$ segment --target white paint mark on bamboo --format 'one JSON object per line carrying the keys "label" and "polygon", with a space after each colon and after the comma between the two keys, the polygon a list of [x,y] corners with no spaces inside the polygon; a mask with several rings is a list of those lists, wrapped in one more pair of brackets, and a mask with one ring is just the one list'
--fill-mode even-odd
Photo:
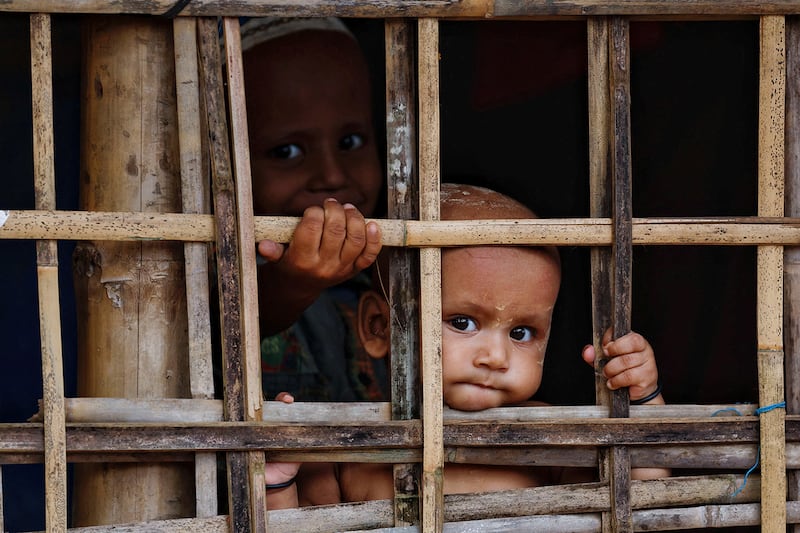
{"label": "white paint mark on bamboo", "polygon": [[118,308],[122,308],[121,282],[110,282],[105,284],[107,296],[111,302],[113,307]]}
{"label": "white paint mark on bamboo", "polygon": [[0,228],[4,225],[7,220],[9,216],[9,211],[7,210],[0,210]]}

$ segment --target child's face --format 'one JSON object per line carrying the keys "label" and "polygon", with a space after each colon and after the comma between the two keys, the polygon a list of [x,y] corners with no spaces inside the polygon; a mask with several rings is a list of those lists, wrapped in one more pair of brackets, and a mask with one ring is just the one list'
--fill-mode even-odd
{"label": "child's face", "polygon": [[357,43],[347,35],[332,31],[303,31],[265,42],[245,52],[244,63],[255,214],[301,216],[307,207],[321,205],[327,197],[355,205],[366,217],[373,214],[380,189],[382,174],[373,132],[368,71]]}
{"label": "child's face", "polygon": [[555,260],[541,250],[509,247],[469,247],[442,251],[443,353],[443,400],[451,408],[468,411],[479,410],[527,401],[538,389],[541,381],[546,346],[550,329],[552,313],[560,282],[560,270]]}

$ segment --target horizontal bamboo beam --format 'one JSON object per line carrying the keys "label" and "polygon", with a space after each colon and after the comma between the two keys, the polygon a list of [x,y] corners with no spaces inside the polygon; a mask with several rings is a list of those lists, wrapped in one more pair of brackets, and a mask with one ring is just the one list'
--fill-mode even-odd
{"label": "horizontal bamboo beam", "polygon": [[[270,533],[292,533],[299,530],[311,533],[330,530],[349,531],[380,528],[381,533],[412,533],[416,528],[392,527],[392,503],[389,499],[328,506],[277,510],[268,512]],[[754,526],[759,524],[759,505],[755,503],[725,505],[715,504],[663,509],[641,509],[634,511],[633,518],[636,530],[644,531],[717,527]],[[490,519],[456,523],[446,521],[444,532],[461,531],[468,527],[475,531],[492,530],[553,531],[595,532],[599,530],[599,515],[594,513],[573,513]],[[136,524],[114,525],[114,531],[120,533],[173,533],[177,531],[190,531],[194,533],[227,533],[229,529],[226,515],[207,518],[191,518],[151,521]],[[787,523],[800,523],[800,502],[792,501],[786,503]],[[96,533],[99,529],[95,527],[71,528],[72,533]],[[447,521],[449,507],[455,496],[446,496],[445,516]],[[650,483],[633,481],[633,488],[639,483]],[[558,487],[547,487],[552,491]],[[514,507],[506,503],[507,508]]]}
{"label": "horizontal bamboo beam", "polygon": [[[209,242],[215,240],[215,226],[213,215],[168,213],[9,210],[0,212],[0,239],[38,239],[126,241],[153,240]],[[388,246],[423,247],[490,244],[600,246],[611,244],[611,220],[606,218],[572,218],[564,219],[453,221],[427,221],[388,219],[374,219],[381,227],[383,245]],[[694,218],[633,218],[633,244],[638,245],[800,245],[800,218],[765,217]],[[259,217],[254,218],[256,240],[270,239],[288,243],[299,220],[295,217]]]}
{"label": "horizontal bamboo beam", "polygon": [[[457,18],[481,19],[486,18],[538,18],[579,17],[603,15],[648,16],[694,16],[706,18],[710,16],[733,16],[786,15],[800,13],[800,2],[793,0],[775,0],[760,2],[749,0],[697,0],[689,2],[677,2],[673,0],[618,0],[614,1],[584,0],[369,0],[358,2],[335,0],[284,0],[276,1],[254,0],[191,0],[179,14],[183,16],[330,16],[375,18],[410,17]],[[167,13],[177,0],[119,0],[111,3],[106,0],[7,0],[0,5],[0,12],[83,13],[116,14],[140,14],[161,15]]]}
{"label": "horizontal bamboo beam", "polygon": [[[222,400],[197,399],[99,398],[65,398],[66,421],[81,423],[106,422],[214,422],[223,420]],[[265,422],[320,422],[337,423],[358,420],[365,422],[378,422],[391,420],[391,405],[387,402],[298,402],[287,404],[277,401],[265,401],[263,410]],[[500,407],[478,412],[467,412],[444,408],[444,419],[448,421],[520,421],[604,418],[608,417],[608,407],[588,405],[577,406]],[[732,404],[700,405],[683,404],[679,405],[631,406],[630,418],[700,418],[720,416],[747,416],[755,413],[756,404]],[[43,417],[40,399],[38,412],[29,418],[28,422],[41,422]]]}
{"label": "horizontal bamboo beam", "polygon": [[[188,424],[170,423],[68,423],[67,428],[67,451],[78,453],[111,453],[206,450],[296,450],[366,450],[415,448],[421,445],[420,420],[371,423],[330,424],[323,423],[299,424],[279,424],[260,422],[225,422]],[[444,445],[478,447],[507,446],[590,446],[692,444],[722,442],[754,443],[758,441],[758,418],[747,416],[695,420],[679,419],[608,419],[518,422],[444,422]],[[43,450],[42,423],[0,424],[0,453],[39,453]],[[800,415],[786,416],[786,442],[800,442]]]}

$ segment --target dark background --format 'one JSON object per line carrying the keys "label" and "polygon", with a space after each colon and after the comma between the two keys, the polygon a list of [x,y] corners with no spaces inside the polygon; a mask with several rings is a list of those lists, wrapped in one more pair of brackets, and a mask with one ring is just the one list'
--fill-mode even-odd
{"label": "dark background", "polygon": [[[588,217],[588,155],[585,23],[579,22],[445,22],[441,24],[442,179],[489,186],[523,201],[544,217]],[[755,21],[632,23],[633,216],[756,215],[758,25]],[[668,403],[757,402],[755,315],[755,250],[751,247],[649,247],[634,248],[633,328],[646,336],[655,349]],[[0,339],[0,364],[0,423],[24,421],[34,413],[42,393],[34,242],[0,240]],[[581,347],[592,340],[588,248],[561,248],[564,273],[539,399],[556,404],[593,404],[593,372],[579,359]],[[4,14],[0,19],[3,77],[0,84],[1,150],[4,172],[0,209],[33,209],[28,16]],[[57,208],[78,209],[80,50],[79,17],[57,16],[53,22]],[[4,524],[9,531],[44,530],[43,471],[41,465],[2,465]],[[65,387],[66,396],[75,396],[75,322],[70,265],[73,243],[61,242],[59,248]],[[377,118],[383,117],[383,21],[350,21],[374,65]]]}

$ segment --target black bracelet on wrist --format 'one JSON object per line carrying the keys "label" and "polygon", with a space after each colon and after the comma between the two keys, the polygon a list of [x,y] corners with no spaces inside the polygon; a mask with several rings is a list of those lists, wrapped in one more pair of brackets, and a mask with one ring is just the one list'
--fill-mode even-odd
{"label": "black bracelet on wrist", "polygon": [[652,400],[658,396],[662,391],[662,384],[659,378],[656,389],[650,394],[644,397],[634,400],[630,400],[630,405],[641,405]]}
{"label": "black bracelet on wrist", "polygon": [[266,484],[265,487],[268,490],[275,489],[279,489],[286,488],[292,485],[296,480],[296,475],[290,479],[286,481],[280,483],[270,484]]}

